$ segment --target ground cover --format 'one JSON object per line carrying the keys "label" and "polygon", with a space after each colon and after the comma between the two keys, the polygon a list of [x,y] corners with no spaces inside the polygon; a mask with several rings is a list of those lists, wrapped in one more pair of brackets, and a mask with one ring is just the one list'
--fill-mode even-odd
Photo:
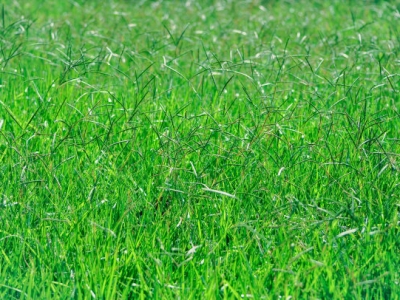
{"label": "ground cover", "polygon": [[394,1],[309,1],[110,1],[4,1],[0,24],[0,299],[141,299],[222,299],[243,298],[268,299],[399,299],[399,217],[400,213],[399,176],[400,4]]}

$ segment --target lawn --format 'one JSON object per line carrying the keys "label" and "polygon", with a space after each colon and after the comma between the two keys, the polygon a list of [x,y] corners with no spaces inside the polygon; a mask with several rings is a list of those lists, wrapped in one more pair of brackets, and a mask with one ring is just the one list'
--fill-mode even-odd
{"label": "lawn", "polygon": [[400,96],[400,1],[328,1],[206,0],[202,1],[56,0],[9,1],[2,3],[0,22],[0,299],[392,299],[400,299]]}

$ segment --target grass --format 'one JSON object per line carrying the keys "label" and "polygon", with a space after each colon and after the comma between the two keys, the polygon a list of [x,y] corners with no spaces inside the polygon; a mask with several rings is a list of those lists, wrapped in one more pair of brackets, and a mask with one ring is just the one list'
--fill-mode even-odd
{"label": "grass", "polygon": [[0,30],[0,299],[175,299],[399,299],[400,232],[399,129],[400,5],[399,1],[185,1],[54,1],[7,1],[2,5]]}

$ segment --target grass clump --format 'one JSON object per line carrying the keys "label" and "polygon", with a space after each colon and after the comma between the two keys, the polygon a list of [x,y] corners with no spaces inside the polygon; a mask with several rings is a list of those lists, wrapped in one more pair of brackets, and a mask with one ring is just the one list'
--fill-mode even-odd
{"label": "grass clump", "polygon": [[200,3],[193,1],[33,1],[3,4],[0,26],[0,220],[0,297],[35,299],[95,298],[110,299],[158,298],[209,299],[251,298],[260,299],[397,299],[399,294],[399,136],[399,6],[398,2],[366,1],[363,6],[339,1],[204,1]]}

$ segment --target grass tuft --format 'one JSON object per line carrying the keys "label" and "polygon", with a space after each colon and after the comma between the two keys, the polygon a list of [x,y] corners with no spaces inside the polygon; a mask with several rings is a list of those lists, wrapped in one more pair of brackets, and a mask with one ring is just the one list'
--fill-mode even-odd
{"label": "grass tuft", "polygon": [[399,4],[395,1],[371,1],[344,4],[340,1],[185,1],[44,1],[31,0],[2,4],[0,35],[0,292],[0,298],[55,299],[75,298],[126,299],[225,299],[236,298],[273,299],[399,299],[399,256],[400,243],[399,136]]}

